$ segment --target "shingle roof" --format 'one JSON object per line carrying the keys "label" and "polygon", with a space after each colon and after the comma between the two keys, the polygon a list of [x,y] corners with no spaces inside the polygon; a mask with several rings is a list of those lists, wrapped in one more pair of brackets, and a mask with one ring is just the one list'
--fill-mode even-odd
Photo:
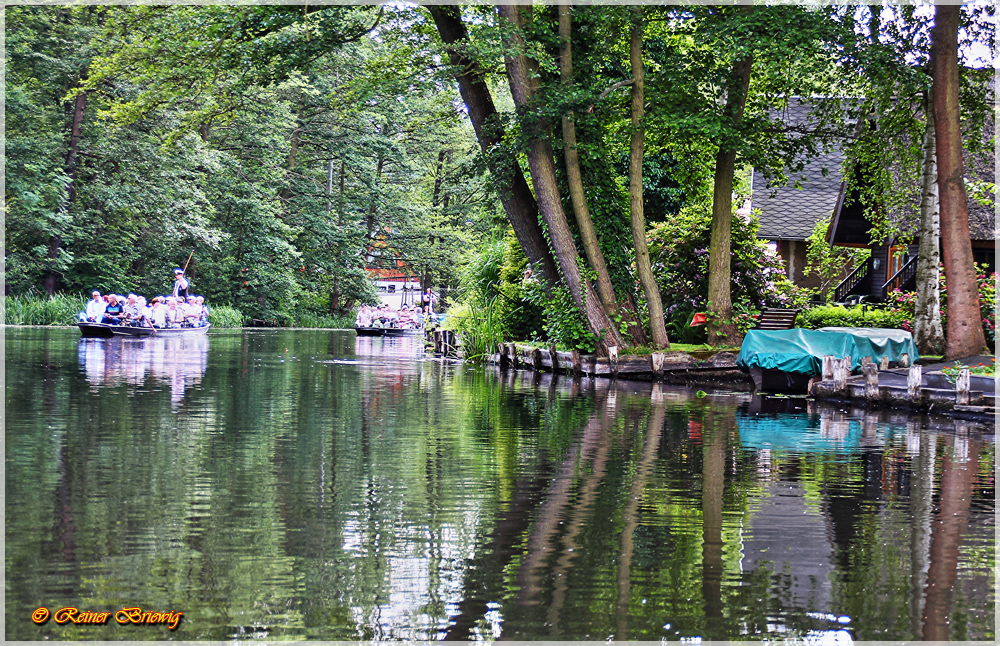
{"label": "shingle roof", "polygon": [[836,207],[842,184],[842,164],[845,156],[838,145],[833,151],[809,160],[801,172],[792,174],[787,185],[769,188],[762,174],[755,170],[753,175],[752,208],[759,211],[759,225],[758,237],[771,240],[804,240],[812,234],[816,221],[823,217],[831,217]]}

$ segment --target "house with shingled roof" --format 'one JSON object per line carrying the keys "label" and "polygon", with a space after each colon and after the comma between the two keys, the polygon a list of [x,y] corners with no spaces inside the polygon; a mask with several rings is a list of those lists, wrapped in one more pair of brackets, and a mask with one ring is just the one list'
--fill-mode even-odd
{"label": "house with shingled roof", "polygon": [[[872,252],[870,259],[860,267],[845,268],[845,275],[835,291],[834,301],[842,301],[853,295],[864,296],[873,301],[883,300],[888,291],[898,288],[907,292],[915,288],[916,260],[919,241],[915,234],[919,218],[919,187],[913,187],[914,197],[910,208],[891,214],[901,235],[895,239],[883,242],[872,241],[872,225],[858,196],[857,187],[864,177],[844,171],[846,156],[841,145],[834,145],[830,150],[808,160],[800,172],[789,173],[790,181],[783,186],[768,187],[764,176],[755,170],[752,176],[751,205],[759,214],[758,237],[771,242],[784,262],[789,279],[801,287],[818,287],[818,279],[804,276],[807,249],[806,240],[812,233],[818,220],[825,217],[832,218],[826,237],[832,245],[870,248]],[[996,271],[995,209],[969,197],[970,232],[976,262],[986,265],[989,271]],[[978,156],[966,155],[966,181],[995,183],[995,158],[990,145],[990,153]],[[984,141],[993,141],[995,123],[989,122],[983,132]],[[793,114],[792,119],[803,117]]]}

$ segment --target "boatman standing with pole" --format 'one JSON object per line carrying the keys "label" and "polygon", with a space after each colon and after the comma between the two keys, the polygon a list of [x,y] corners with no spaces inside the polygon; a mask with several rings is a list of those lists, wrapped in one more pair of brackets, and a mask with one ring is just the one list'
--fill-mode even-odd
{"label": "boatman standing with pole", "polygon": [[186,298],[188,294],[189,281],[184,276],[184,270],[180,268],[175,268],[173,273],[175,278],[173,287],[172,296],[177,297],[182,296]]}

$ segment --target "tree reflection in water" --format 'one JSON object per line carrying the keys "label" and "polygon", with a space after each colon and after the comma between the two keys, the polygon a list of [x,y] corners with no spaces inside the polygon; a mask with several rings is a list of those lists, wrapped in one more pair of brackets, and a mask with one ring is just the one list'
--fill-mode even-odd
{"label": "tree reflection in water", "polygon": [[184,610],[186,619],[176,634],[149,633],[150,638],[224,640],[252,634],[277,639],[357,640],[630,639],[993,639],[994,438],[991,426],[963,426],[948,418],[827,407],[804,401],[752,401],[745,395],[629,382],[496,371],[424,355],[419,339],[358,339],[352,333],[255,330],[213,333],[208,339],[79,340],[68,331],[7,329],[7,479],[7,637],[13,639],[107,639],[107,629],[34,625],[24,619],[39,605],[112,609],[126,603]]}

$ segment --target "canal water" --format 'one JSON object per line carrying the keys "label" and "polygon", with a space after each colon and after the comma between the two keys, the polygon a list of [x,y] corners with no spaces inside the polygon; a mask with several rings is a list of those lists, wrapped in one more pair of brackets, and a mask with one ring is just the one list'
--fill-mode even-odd
{"label": "canal water", "polygon": [[[857,640],[992,640],[995,635],[995,428],[951,419],[825,407],[795,399],[760,401],[741,393],[511,373],[426,357],[415,339],[355,338],[353,332],[279,330],[212,332],[208,337],[84,340],[72,329],[6,328],[6,638],[14,640],[300,639],[353,640],[521,639],[546,640],[808,639],[833,643]],[[133,607],[147,612],[184,614],[173,633],[164,623],[118,625],[114,612]],[[105,623],[56,623],[59,608],[111,613]],[[30,617],[40,607],[54,616],[37,625]]]}

